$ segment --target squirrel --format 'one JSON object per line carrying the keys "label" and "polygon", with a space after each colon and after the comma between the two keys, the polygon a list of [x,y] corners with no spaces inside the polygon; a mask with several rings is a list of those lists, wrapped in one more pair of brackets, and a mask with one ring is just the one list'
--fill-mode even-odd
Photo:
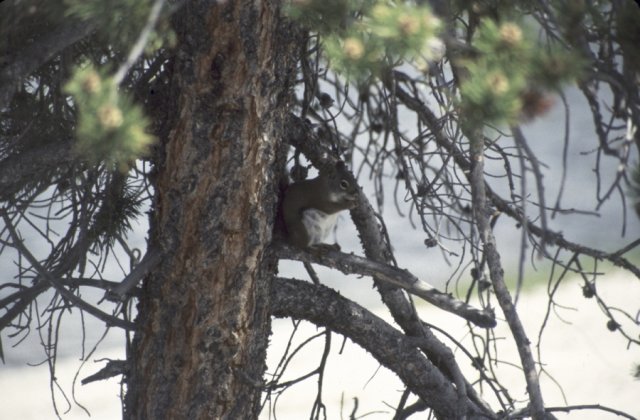
{"label": "squirrel", "polygon": [[313,179],[296,182],[290,185],[285,192],[282,204],[282,211],[286,232],[286,240],[293,245],[303,248],[311,247],[322,243],[336,223],[338,214],[340,211],[354,208],[357,204],[358,190],[355,180],[342,161],[338,161],[334,164],[328,162],[319,168],[319,176]]}

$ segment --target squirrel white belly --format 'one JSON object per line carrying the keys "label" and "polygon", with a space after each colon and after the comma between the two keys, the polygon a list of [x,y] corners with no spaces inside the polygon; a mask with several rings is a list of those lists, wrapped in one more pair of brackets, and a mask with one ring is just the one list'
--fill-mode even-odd
{"label": "squirrel white belly", "polygon": [[312,246],[324,242],[335,225],[338,217],[338,213],[328,214],[316,209],[307,209],[302,211],[302,221],[307,231],[309,238],[309,242],[308,246]]}

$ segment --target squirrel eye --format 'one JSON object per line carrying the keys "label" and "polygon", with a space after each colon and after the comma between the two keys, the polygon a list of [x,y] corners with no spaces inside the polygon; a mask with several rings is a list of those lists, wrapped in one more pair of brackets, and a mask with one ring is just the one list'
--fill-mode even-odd
{"label": "squirrel eye", "polygon": [[340,181],[340,185],[341,189],[345,190],[349,188],[349,183],[348,181],[343,179],[343,180]]}

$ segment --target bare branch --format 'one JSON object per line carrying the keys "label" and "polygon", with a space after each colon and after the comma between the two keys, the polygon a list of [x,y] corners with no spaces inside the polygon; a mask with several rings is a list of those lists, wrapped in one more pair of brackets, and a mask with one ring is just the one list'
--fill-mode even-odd
{"label": "bare branch", "polygon": [[427,283],[419,279],[408,271],[351,254],[347,254],[329,249],[313,250],[309,252],[295,248],[285,244],[281,244],[278,250],[281,257],[319,264],[334,268],[346,274],[358,274],[372,277],[379,281],[398,287],[424,299],[439,308],[457,315],[483,328],[492,328],[496,326],[495,314],[489,309],[480,310],[472,307],[466,303],[455,298],[451,295],[438,291]]}
{"label": "bare branch", "polygon": [[466,414],[468,419],[481,418],[496,418],[477,406],[469,399],[463,408],[459,406],[458,394],[450,383],[415,346],[415,340],[404,335],[364,308],[341,296],[336,292],[321,285],[314,285],[297,280],[274,278],[271,290],[272,314],[277,317],[292,317],[296,319],[305,319],[319,325],[323,325],[347,337],[368,351],[383,365],[397,374],[405,384],[442,418],[460,418]]}
{"label": "bare branch", "polygon": [[123,281],[109,291],[105,296],[108,300],[115,301],[121,301],[125,300],[128,294],[132,294],[139,281],[156,265],[161,261],[162,254],[159,250],[154,249],[147,252],[143,258],[127,276],[123,280]]}
{"label": "bare branch", "polygon": [[[557,412],[570,413],[574,411],[588,410],[601,411],[614,414],[621,417],[626,418],[630,420],[637,420],[637,418],[620,410],[616,410],[612,408],[598,404],[587,404],[583,405],[578,405],[559,407],[546,407],[547,412]],[[509,417],[512,419],[520,419],[526,418],[530,416],[530,408],[525,408],[514,413]]]}
{"label": "bare branch", "polygon": [[530,343],[516,310],[507,287],[504,281],[504,273],[496,246],[495,238],[492,232],[487,214],[484,210],[487,206],[487,198],[485,189],[484,170],[484,143],[482,135],[477,134],[471,141],[471,152],[473,167],[470,175],[474,206],[474,216],[483,246],[489,269],[491,281],[499,303],[505,316],[517,346],[527,385],[527,389],[531,400],[532,415],[535,420],[545,420],[545,409],[535,364],[530,347]]}
{"label": "bare branch", "polygon": [[5,209],[0,209],[0,214],[8,230],[14,246],[29,262],[42,278],[50,284],[67,300],[79,308],[93,315],[107,324],[126,329],[135,329],[135,324],[105,313],[99,309],[83,300],[65,288],[63,284],[46,270],[30,252],[23,243],[15,229]]}
{"label": "bare branch", "polygon": [[[562,234],[551,230],[546,230],[527,219],[510,203],[492,190],[490,185],[485,184],[487,200],[501,212],[509,216],[528,229],[535,237],[545,238],[547,244],[560,247],[569,251],[587,255],[599,259],[609,260],[615,265],[631,272],[640,279],[640,268],[626,259],[614,252],[610,253],[576,243],[565,239]],[[431,110],[420,101],[400,87],[396,85],[396,94],[403,104],[413,111],[430,127],[438,128],[439,124],[436,117]],[[438,146],[445,150],[453,158],[455,162],[467,175],[471,173],[471,163],[460,149],[439,130],[435,130],[433,134]]]}
{"label": "bare branch", "polygon": [[[531,165],[535,179],[535,183],[537,191],[539,206],[539,214],[542,230],[546,232],[548,229],[546,213],[546,201],[545,197],[543,177],[538,159],[530,148],[524,135],[520,127],[518,125],[510,127],[517,145],[524,153]],[[546,238],[542,236],[540,244],[540,252],[545,253]],[[522,176],[523,178],[526,176],[523,172]]]}
{"label": "bare branch", "polygon": [[82,385],[101,380],[105,380],[115,376],[124,375],[128,372],[128,364],[126,360],[108,360],[106,366],[105,366],[97,372],[81,380]]}

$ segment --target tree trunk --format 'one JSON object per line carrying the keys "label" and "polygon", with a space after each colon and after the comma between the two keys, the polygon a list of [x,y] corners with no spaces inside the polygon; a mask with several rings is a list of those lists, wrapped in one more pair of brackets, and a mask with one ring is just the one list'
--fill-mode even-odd
{"label": "tree trunk", "polygon": [[269,308],[269,284],[277,263],[266,250],[271,239],[277,199],[277,169],[282,161],[281,132],[295,73],[294,34],[281,15],[279,1],[201,2],[187,2],[173,22],[179,40],[174,67],[174,85],[177,92],[175,118],[169,137],[163,145],[164,163],[158,166],[152,240],[163,252],[163,260],[145,281],[140,304],[125,406],[125,417],[131,419],[250,419],[258,416],[270,325]]}

